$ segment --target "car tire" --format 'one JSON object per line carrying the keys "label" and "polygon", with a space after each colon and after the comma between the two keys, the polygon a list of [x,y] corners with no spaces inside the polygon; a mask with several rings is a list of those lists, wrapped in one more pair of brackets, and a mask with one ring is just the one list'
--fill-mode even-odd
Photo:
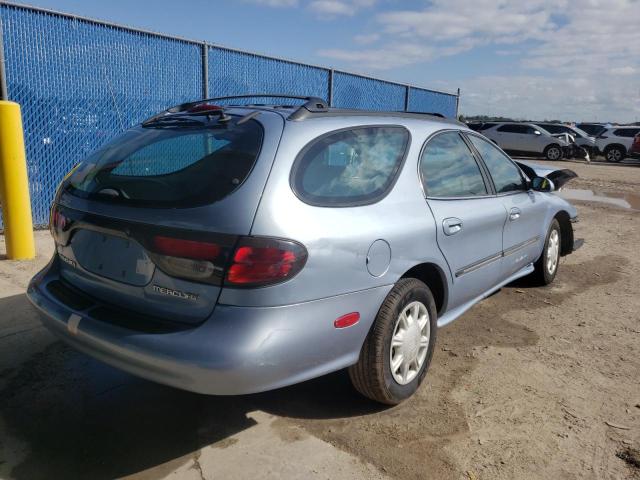
{"label": "car tire", "polygon": [[559,264],[561,249],[561,229],[557,219],[553,219],[546,236],[543,251],[539,259],[535,262],[532,276],[536,284],[543,286],[548,285],[553,282],[557,274]]}
{"label": "car tire", "polygon": [[559,145],[555,144],[551,144],[545,148],[543,153],[546,159],[552,161],[562,160],[562,149]]}
{"label": "car tire", "polygon": [[433,295],[428,287],[422,281],[412,278],[405,278],[398,281],[386,298],[380,309],[363,345],[358,362],[349,368],[349,375],[355,389],[368,398],[387,405],[396,405],[414,394],[424,379],[433,355],[437,329],[437,312]]}
{"label": "car tire", "polygon": [[616,145],[612,146],[607,146],[604,151],[604,156],[607,161],[613,163],[618,163],[623,160],[626,155],[626,150],[621,146]]}

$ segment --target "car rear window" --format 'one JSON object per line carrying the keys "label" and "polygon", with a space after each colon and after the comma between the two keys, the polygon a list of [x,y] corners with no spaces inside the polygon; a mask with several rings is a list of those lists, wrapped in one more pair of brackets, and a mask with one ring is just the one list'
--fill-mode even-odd
{"label": "car rear window", "polygon": [[320,206],[353,206],[374,203],[386,195],[394,183],[403,161],[409,144],[410,134],[403,126],[370,126],[346,129],[328,133],[314,140],[303,149],[295,161],[291,176],[292,186],[297,195],[307,203]]}
{"label": "car rear window", "polygon": [[165,123],[135,127],[110,142],[81,163],[68,179],[65,187],[76,196],[109,202],[158,207],[190,207],[213,203],[227,196],[239,187],[249,175],[259,154],[263,138],[263,130],[260,124],[253,120],[238,124],[232,121],[224,123],[214,122],[210,124],[195,122],[189,126]]}

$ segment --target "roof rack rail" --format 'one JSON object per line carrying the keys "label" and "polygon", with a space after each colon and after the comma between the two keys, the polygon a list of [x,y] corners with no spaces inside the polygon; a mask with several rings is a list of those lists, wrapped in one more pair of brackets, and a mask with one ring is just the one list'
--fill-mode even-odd
{"label": "roof rack rail", "polygon": [[434,112],[424,112],[414,111],[406,110],[408,111],[403,111],[403,113],[409,113],[419,115],[424,115],[433,116],[441,118],[447,118],[446,116],[440,113]]}
{"label": "roof rack rail", "polygon": [[309,112],[325,112],[329,110],[329,106],[327,102],[321,98],[310,96],[301,96],[281,94],[252,93],[252,94],[235,95],[229,96],[214,97],[176,105],[165,110],[166,113],[176,113],[186,111],[198,105],[223,100],[228,100],[254,98],[278,98],[289,99],[306,100],[298,109],[303,109]]}

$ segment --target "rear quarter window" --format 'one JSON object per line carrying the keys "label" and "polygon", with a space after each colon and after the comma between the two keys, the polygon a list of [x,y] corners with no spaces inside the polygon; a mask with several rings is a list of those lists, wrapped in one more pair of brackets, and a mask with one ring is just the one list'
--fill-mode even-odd
{"label": "rear quarter window", "polygon": [[628,129],[620,129],[613,131],[614,135],[621,137],[633,138],[634,136],[640,132],[640,129],[630,129],[626,128]]}
{"label": "rear quarter window", "polygon": [[308,144],[297,157],[291,172],[291,182],[293,190],[300,199],[311,205],[336,207],[364,205],[374,203],[384,197],[391,189],[403,164],[410,141],[410,133],[402,126],[366,126],[340,130],[328,133],[317,138]]}

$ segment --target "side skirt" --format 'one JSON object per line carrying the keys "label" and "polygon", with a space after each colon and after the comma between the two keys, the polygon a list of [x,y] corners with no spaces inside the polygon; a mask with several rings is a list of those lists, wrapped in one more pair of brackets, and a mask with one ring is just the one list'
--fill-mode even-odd
{"label": "side skirt", "polygon": [[438,319],[437,324],[439,328],[449,324],[455,320],[477,303],[491,295],[504,286],[512,282],[533,272],[534,268],[533,263],[530,263],[503,281],[477,297],[453,309],[448,311]]}

